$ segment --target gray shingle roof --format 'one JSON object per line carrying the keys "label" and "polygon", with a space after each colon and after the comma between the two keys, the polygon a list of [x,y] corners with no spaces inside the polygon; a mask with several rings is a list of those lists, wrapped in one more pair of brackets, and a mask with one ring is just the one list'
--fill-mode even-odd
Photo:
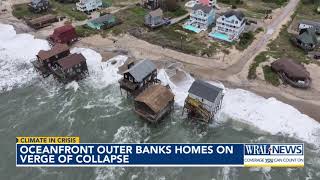
{"label": "gray shingle roof", "polygon": [[220,88],[206,82],[199,80],[195,80],[197,81],[194,81],[188,92],[202,98],[207,100],[211,102],[215,102],[215,100],[219,94],[219,93],[223,91],[224,90]]}
{"label": "gray shingle roof", "polygon": [[314,26],[315,28],[319,28],[320,26],[320,22],[308,20],[302,20],[298,23],[300,24],[304,24]]}
{"label": "gray shingle roof", "polygon": [[223,14],[225,17],[230,17],[234,15],[235,16],[241,21],[245,16],[241,11],[238,11],[230,10],[226,12]]}
{"label": "gray shingle roof", "polygon": [[309,44],[317,44],[318,42],[317,37],[315,31],[315,29],[314,28],[310,28],[308,29],[307,29],[302,33],[298,36],[298,39],[304,43]]}
{"label": "gray shingle roof", "polygon": [[195,11],[200,9],[207,14],[210,13],[213,8],[210,6],[199,3],[197,4],[191,9]]}
{"label": "gray shingle roof", "polygon": [[155,70],[156,70],[156,67],[154,63],[153,63],[149,60],[144,60],[139,62],[132,67],[123,73],[130,73],[134,78],[137,82],[140,82],[147,76]]}

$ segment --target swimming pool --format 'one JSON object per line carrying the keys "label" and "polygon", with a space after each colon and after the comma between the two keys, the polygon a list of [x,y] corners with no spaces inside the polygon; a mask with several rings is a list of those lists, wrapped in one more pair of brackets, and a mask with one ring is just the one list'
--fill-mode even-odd
{"label": "swimming pool", "polygon": [[184,25],[183,28],[194,32],[198,33],[202,30],[191,25]]}
{"label": "swimming pool", "polygon": [[232,41],[231,37],[230,39],[228,35],[222,33],[216,32],[212,32],[208,34],[210,35],[208,36],[218,39],[223,40],[228,42],[232,42]]}

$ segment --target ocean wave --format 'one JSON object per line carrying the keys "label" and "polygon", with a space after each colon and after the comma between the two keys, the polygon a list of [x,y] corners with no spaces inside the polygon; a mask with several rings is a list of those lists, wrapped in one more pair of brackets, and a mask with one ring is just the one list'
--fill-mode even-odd
{"label": "ocean wave", "polygon": [[17,34],[12,25],[0,24],[0,86],[0,92],[9,91],[16,87],[20,87],[29,82],[37,76],[36,72],[34,71],[30,61],[35,58],[37,53],[41,50],[48,50],[50,47],[47,41],[38,39],[35,39],[33,35],[27,34]]}
{"label": "ocean wave", "polygon": [[91,49],[85,48],[73,48],[70,53],[80,53],[87,59],[87,63],[90,75],[85,81],[85,82],[89,83],[92,87],[99,88],[104,88],[110,85],[115,83],[122,77],[118,72],[118,68],[124,64],[128,58],[127,56],[119,55],[112,58],[105,62],[102,61],[102,56],[97,52]]}
{"label": "ocean wave", "polygon": [[[303,114],[293,107],[274,98],[270,98],[266,99],[251,92],[240,89],[225,89],[225,94],[221,110],[217,116],[216,121],[223,121],[231,119],[251,126],[268,133],[275,135],[279,134],[298,139],[302,141],[311,143],[317,146],[320,144],[320,124],[308,116]],[[165,84],[168,84],[172,89],[175,95],[176,103],[182,107],[187,96],[189,87],[190,87],[194,80],[189,74],[185,73],[185,78],[178,84],[173,83],[164,69],[159,70],[158,78]],[[217,84],[221,84],[218,81]]]}

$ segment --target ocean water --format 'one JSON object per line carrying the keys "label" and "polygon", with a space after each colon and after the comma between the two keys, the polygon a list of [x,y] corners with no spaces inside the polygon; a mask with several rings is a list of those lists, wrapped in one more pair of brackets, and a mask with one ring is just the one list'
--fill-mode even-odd
{"label": "ocean water", "polygon": [[[320,180],[320,132],[319,124],[309,117],[302,114],[291,106],[283,103],[273,98],[265,99],[247,91],[239,89],[225,89],[225,96],[222,109],[216,120],[211,125],[207,125],[187,120],[181,116],[183,102],[193,78],[187,73],[184,80],[178,83],[172,82],[165,70],[159,70],[159,77],[165,84],[169,84],[176,96],[175,111],[158,124],[148,124],[132,112],[132,99],[121,96],[117,82],[121,76],[117,74],[117,68],[123,64],[128,57],[122,56],[114,57],[115,64],[101,62],[101,55],[89,49],[73,48],[72,53],[82,53],[88,60],[90,77],[80,82],[73,82],[67,85],[58,84],[52,78],[42,79],[34,72],[29,62],[40,49],[49,49],[46,41],[35,39],[31,36],[26,34],[17,35],[11,26],[0,24],[0,161],[0,179],[70,180],[135,179],[184,179],[209,179],[224,180],[271,179],[292,180],[299,179]],[[19,168],[15,167],[15,136],[81,136],[81,142],[88,143],[168,143],[226,143],[305,142],[305,158],[306,162],[304,168],[207,168],[157,168],[153,167],[137,168],[123,168],[119,167],[105,168]]]}

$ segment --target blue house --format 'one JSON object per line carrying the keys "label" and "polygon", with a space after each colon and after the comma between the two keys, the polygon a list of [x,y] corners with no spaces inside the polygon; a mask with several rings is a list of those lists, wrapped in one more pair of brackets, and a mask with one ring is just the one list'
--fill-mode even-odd
{"label": "blue house", "polygon": [[215,9],[211,6],[205,4],[199,3],[192,8],[192,11],[190,15],[190,19],[183,25],[183,28],[194,32],[198,33],[202,31],[206,31],[211,24],[213,24],[215,17]]}

